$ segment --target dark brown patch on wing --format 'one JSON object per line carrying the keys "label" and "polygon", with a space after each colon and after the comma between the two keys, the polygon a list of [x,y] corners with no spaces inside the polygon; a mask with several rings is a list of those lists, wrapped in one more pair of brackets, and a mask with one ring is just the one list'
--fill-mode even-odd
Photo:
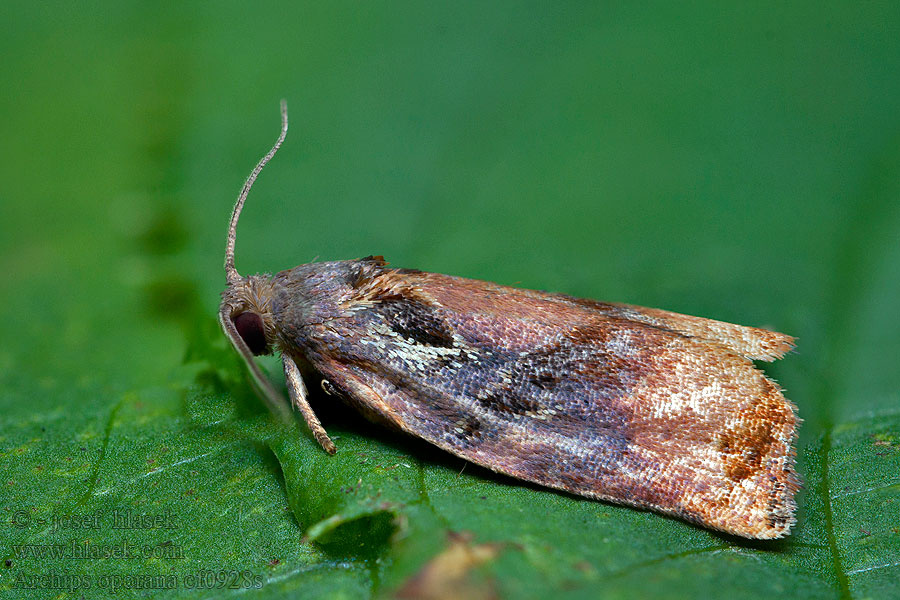
{"label": "dark brown patch on wing", "polygon": [[421,345],[448,348],[454,345],[453,333],[441,317],[430,307],[425,304],[413,299],[403,298],[397,298],[384,301],[372,309],[381,314],[394,332]]}
{"label": "dark brown patch on wing", "polygon": [[519,394],[515,393],[507,387],[502,387],[485,396],[475,398],[476,404],[487,410],[501,414],[508,415],[523,415],[540,410],[542,405],[538,402],[527,397],[524,397]]}
{"label": "dark brown patch on wing", "polygon": [[388,264],[383,255],[369,255],[358,260],[361,262],[365,262],[373,264],[379,266],[385,266]]}
{"label": "dark brown patch on wing", "polygon": [[383,273],[385,263],[382,257],[369,256],[349,263],[351,265],[347,272],[346,281],[352,287],[358,289],[363,288],[372,283],[373,279]]}
{"label": "dark brown patch on wing", "polygon": [[596,311],[602,314],[617,314],[620,312],[617,306],[613,304],[589,299],[575,297],[565,294],[556,293],[552,294],[547,294],[552,297],[560,299],[577,306],[583,307],[592,311]]}
{"label": "dark brown patch on wing", "polygon": [[485,433],[482,422],[477,418],[473,416],[467,416],[462,423],[454,428],[454,432],[462,445],[467,446],[480,444]]}
{"label": "dark brown patch on wing", "polygon": [[552,391],[563,381],[562,376],[560,373],[548,370],[530,372],[526,376],[527,382],[544,391]]}

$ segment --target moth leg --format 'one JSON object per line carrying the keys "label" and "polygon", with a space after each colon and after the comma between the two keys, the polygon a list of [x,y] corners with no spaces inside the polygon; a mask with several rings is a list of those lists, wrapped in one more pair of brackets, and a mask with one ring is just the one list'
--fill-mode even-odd
{"label": "moth leg", "polygon": [[299,409],[315,438],[327,453],[333,455],[336,451],[336,447],[327,434],[321,423],[309,405],[307,399],[307,392],[298,367],[287,354],[282,354],[282,360],[289,394],[293,405]]}

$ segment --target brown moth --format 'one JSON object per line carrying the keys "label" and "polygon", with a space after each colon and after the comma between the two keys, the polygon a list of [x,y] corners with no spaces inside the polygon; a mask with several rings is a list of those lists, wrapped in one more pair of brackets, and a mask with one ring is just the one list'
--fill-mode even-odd
{"label": "brown moth", "polygon": [[310,367],[324,378],[328,388],[371,418],[423,439],[451,453],[500,473],[591,498],[650,509],[734,535],[763,539],[785,537],[795,521],[794,495],[799,486],[792,447],[798,422],[794,407],[752,361],[780,359],[792,346],[793,338],[776,332],[624,304],[606,303],[416,270],[390,268],[380,255],[354,260],[306,264],[272,275],[239,276],[234,263],[236,227],[242,207],[255,179],[283,142],[288,128],[286,106],[282,102],[282,131],[276,143],[253,170],[239,195],[230,221],[225,262],[227,281],[219,314],[223,330],[243,358],[270,403],[283,406],[280,396],[253,360],[253,356],[280,352],[290,398],[323,448],[330,454],[337,450],[309,405],[300,367]]}

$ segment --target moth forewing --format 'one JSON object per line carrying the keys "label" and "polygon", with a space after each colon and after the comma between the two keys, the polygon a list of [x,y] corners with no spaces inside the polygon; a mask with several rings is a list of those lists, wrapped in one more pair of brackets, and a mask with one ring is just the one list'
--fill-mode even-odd
{"label": "moth forewing", "polygon": [[504,474],[584,496],[651,509],[736,535],[764,539],[786,536],[794,522],[794,494],[800,483],[793,466],[797,419],[779,387],[754,366],[751,360],[775,360],[791,348],[793,339],[783,334],[664,311],[513,288],[482,281],[390,267],[379,257],[302,265],[275,275],[240,277],[234,266],[235,231],[240,211],[255,177],[278,148],[287,130],[286,108],[282,106],[282,131],[275,145],[251,173],[236,203],[229,229],[225,264],[228,284],[218,318],[272,407],[284,406],[281,398],[253,360],[253,355],[280,351],[289,394],[321,446],[331,454],[336,449],[307,402],[306,388],[296,361],[308,364],[329,382],[329,388],[373,420],[387,423],[463,458]]}
{"label": "moth forewing", "polygon": [[[727,532],[757,539],[785,536],[793,522],[793,496],[799,484],[793,467],[794,413],[778,387],[733,347],[748,348],[745,338],[766,339],[780,334],[736,326],[739,340],[701,339],[633,316],[640,308],[588,302],[573,298],[430,273],[413,273],[364,260],[317,264],[316,280],[341,282],[318,292],[314,303],[327,313],[328,296],[343,298],[327,325],[305,326],[295,346],[309,348],[307,359],[341,394],[364,411],[468,460],[502,473],[585,496],[649,508]],[[309,268],[295,278],[284,273],[283,287],[299,290]],[[297,315],[280,313],[276,305],[275,319],[291,323]],[[708,321],[703,325],[720,332],[726,324]],[[357,286],[355,302],[345,288]]]}

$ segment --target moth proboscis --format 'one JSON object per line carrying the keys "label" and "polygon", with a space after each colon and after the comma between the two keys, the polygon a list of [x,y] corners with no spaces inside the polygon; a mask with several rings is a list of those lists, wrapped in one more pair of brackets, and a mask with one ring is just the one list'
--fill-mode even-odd
{"label": "moth proboscis", "polygon": [[337,450],[308,403],[301,368],[311,368],[327,380],[326,390],[345,399],[368,417],[425,440],[453,454],[503,474],[587,497],[650,509],[731,534],[767,540],[787,535],[795,521],[794,495],[800,484],[795,468],[793,444],[798,423],[794,407],[752,361],[780,359],[793,346],[793,338],[780,333],[624,304],[608,303],[389,266],[382,257],[305,264],[271,275],[239,276],[234,261],[237,222],[252,183],[283,142],[288,128],[286,103],[282,102],[282,129],[276,143],[251,172],[237,200],[229,225],[225,261],[227,284],[218,316],[224,332],[244,359],[269,404],[284,407],[284,401],[253,360],[253,356],[280,352],[291,403],[300,411],[318,443],[331,455]]}

